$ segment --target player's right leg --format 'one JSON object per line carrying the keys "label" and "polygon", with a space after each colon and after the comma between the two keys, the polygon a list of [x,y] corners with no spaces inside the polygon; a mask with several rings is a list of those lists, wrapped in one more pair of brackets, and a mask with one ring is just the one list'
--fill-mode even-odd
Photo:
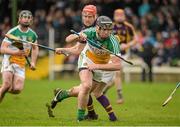
{"label": "player's right leg", "polygon": [[3,71],[2,74],[2,82],[3,82],[1,87],[0,90],[0,103],[2,101],[4,96],[5,96],[6,92],[8,92],[8,90],[11,86],[12,85],[13,73],[9,71]]}
{"label": "player's right leg", "polygon": [[[91,95],[90,93],[87,106],[88,113],[85,115],[85,119],[90,120],[97,120],[98,118],[98,114],[96,114],[93,103],[93,99]],[[96,86],[95,81],[93,81],[93,86],[92,84],[91,92],[95,90],[93,89],[95,89],[97,85]]]}
{"label": "player's right leg", "polygon": [[85,116],[85,110],[88,103],[89,96],[92,86],[93,76],[92,72],[87,69],[84,69],[80,71],[79,74],[81,82],[81,88],[78,95],[78,113],[77,120],[80,121],[86,119],[84,118]]}

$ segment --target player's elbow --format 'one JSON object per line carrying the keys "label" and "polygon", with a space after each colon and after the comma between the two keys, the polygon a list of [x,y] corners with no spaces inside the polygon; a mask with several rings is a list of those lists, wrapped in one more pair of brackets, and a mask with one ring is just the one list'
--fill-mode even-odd
{"label": "player's elbow", "polygon": [[66,43],[69,43],[70,42],[69,37],[69,36],[65,38]]}
{"label": "player's elbow", "polygon": [[115,64],[115,66],[114,66],[116,71],[118,71],[122,69],[121,66],[121,64]]}
{"label": "player's elbow", "polygon": [[39,51],[39,47],[35,45],[32,47],[32,49],[33,51],[38,52]]}
{"label": "player's elbow", "polygon": [[5,54],[5,48],[1,47],[0,49],[0,53],[3,54]]}
{"label": "player's elbow", "polygon": [[65,38],[66,43],[70,43],[73,42],[72,36],[70,35]]}
{"label": "player's elbow", "polygon": [[111,69],[108,70],[112,71],[120,71],[121,69],[121,64],[119,63],[114,63],[111,65]]}
{"label": "player's elbow", "polygon": [[79,37],[76,35],[72,34],[70,35],[65,38],[66,43],[71,43],[77,41]]}

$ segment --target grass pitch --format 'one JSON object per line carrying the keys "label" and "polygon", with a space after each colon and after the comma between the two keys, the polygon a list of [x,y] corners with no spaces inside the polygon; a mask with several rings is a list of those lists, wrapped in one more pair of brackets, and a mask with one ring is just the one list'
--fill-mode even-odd
{"label": "grass pitch", "polygon": [[110,99],[113,108],[119,120],[116,122],[110,122],[106,113],[99,103],[94,99],[94,106],[96,111],[99,115],[99,119],[95,121],[90,121],[76,122],[77,98],[71,98],[59,103],[55,110],[54,109],[55,118],[49,118],[46,109],[45,104],[50,101],[53,96],[53,89],[58,87],[62,88],[67,89],[74,85],[76,85],[80,82],[77,80],[69,80],[57,80],[52,82],[46,81],[48,80],[34,81],[26,80],[24,89],[22,93],[18,95],[7,94],[3,101],[0,105],[0,126],[17,126],[21,125],[26,126],[82,126],[116,126],[127,125],[125,126],[133,125],[164,125],[180,125],[180,89],[177,90],[173,98],[166,107],[162,107],[163,101],[167,98],[176,85],[176,83],[132,83],[123,85],[123,94],[126,102],[122,105],[116,105],[116,92],[114,87],[108,91],[107,95]]}

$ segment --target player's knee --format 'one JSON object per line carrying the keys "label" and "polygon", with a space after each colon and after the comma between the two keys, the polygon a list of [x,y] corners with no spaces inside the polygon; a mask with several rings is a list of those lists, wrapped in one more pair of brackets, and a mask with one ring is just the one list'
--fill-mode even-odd
{"label": "player's knee", "polygon": [[11,90],[11,93],[15,94],[19,94],[22,90],[24,88],[17,86],[15,87]]}
{"label": "player's knee", "polygon": [[11,82],[9,81],[4,81],[4,83],[3,84],[5,89],[9,89],[11,86]]}
{"label": "player's knee", "polygon": [[75,87],[74,87],[70,89],[69,90],[69,94],[70,96],[77,97],[79,92],[80,91],[75,90]]}
{"label": "player's knee", "polygon": [[22,91],[20,90],[16,90],[12,89],[10,92],[10,93],[14,94],[18,94]]}
{"label": "player's knee", "polygon": [[21,83],[17,83],[19,84],[14,84],[14,86],[12,88],[11,92],[15,94],[19,94],[23,89],[23,84]]}
{"label": "player's knee", "polygon": [[100,97],[102,94],[102,92],[100,91],[94,91],[93,94],[95,97],[96,98]]}
{"label": "player's knee", "polygon": [[92,85],[89,83],[85,83],[82,85],[82,89],[84,93],[89,93],[91,89]]}

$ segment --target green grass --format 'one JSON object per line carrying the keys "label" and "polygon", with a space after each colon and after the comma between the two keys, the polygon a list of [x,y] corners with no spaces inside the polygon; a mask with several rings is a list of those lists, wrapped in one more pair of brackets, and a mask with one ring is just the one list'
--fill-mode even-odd
{"label": "green grass", "polygon": [[169,104],[163,108],[161,105],[175,87],[176,83],[154,83],[150,84],[146,83],[134,83],[123,85],[123,90],[125,101],[124,105],[116,105],[116,92],[114,87],[109,91],[107,95],[110,99],[112,105],[115,112],[118,117],[119,121],[115,122],[110,122],[106,113],[100,104],[94,99],[94,106],[96,111],[99,115],[99,120],[95,121],[84,121],[80,123],[76,122],[77,100],[76,98],[71,98],[59,103],[57,107],[54,111],[56,118],[49,118],[46,111],[45,103],[50,101],[53,96],[52,91],[55,88],[60,87],[66,89],[70,88],[72,85],[76,85],[80,82],[77,80],[69,80],[58,80],[50,82],[46,80],[37,81],[33,81],[27,80],[25,83],[25,87],[22,93],[18,95],[7,94],[4,100],[0,105],[0,126],[4,125],[15,126],[21,125],[26,126],[52,126],[61,126],[65,125],[70,126],[85,126],[83,125],[92,126],[105,126],[138,125],[180,125],[180,89],[176,91],[175,95]]}

